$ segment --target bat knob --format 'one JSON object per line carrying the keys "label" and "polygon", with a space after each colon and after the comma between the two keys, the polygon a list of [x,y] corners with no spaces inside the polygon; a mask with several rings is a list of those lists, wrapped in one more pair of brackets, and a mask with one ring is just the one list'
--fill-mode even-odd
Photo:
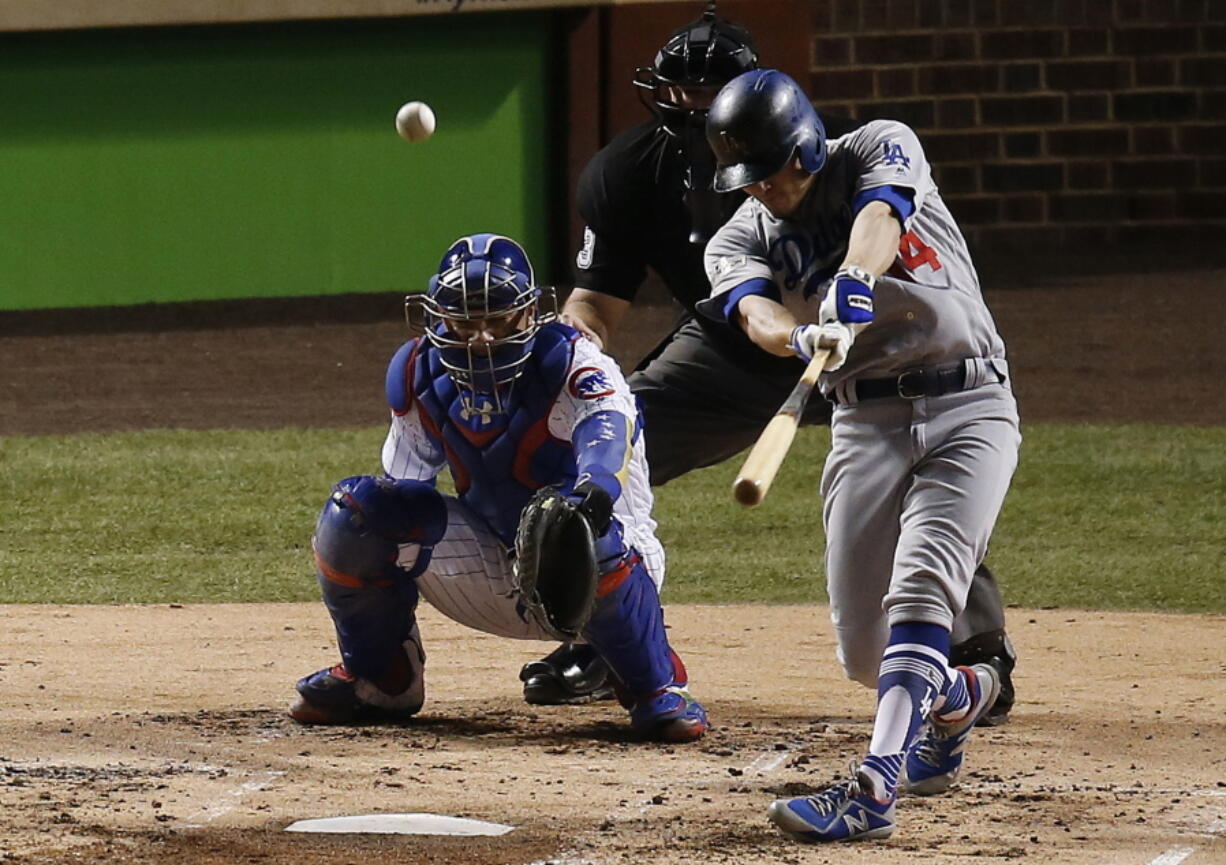
{"label": "bat knob", "polygon": [[753,507],[758,505],[762,502],[765,492],[761,483],[747,478],[738,478],[733,484],[733,496],[737,502],[747,507]]}

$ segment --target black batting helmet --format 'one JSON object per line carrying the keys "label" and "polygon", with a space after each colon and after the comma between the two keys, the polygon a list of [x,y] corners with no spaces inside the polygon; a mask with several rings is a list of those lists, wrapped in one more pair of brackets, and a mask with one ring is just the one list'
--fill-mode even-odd
{"label": "black batting helmet", "polygon": [[[651,94],[649,105],[660,117],[665,130],[675,136],[683,135],[688,124],[701,122],[712,99],[721,86],[746,71],[757,68],[758,60],[751,35],[745,28],[717,16],[715,2],[710,2],[700,18],[674,31],[657,54],[653,65],[636,69],[634,84]],[[703,90],[710,90],[704,99]]]}
{"label": "black batting helmet", "polygon": [[717,162],[713,188],[718,192],[734,191],[769,178],[785,167],[794,156],[799,158],[803,168],[811,174],[817,173],[826,161],[826,138],[823,123],[808,98],[792,78],[777,70],[756,69],[738,76],[721,90],[707,113],[706,136]]}

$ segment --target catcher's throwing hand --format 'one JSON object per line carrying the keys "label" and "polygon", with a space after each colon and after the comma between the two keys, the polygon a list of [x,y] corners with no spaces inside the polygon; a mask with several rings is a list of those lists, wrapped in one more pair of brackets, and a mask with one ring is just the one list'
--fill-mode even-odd
{"label": "catcher's throwing hand", "polygon": [[555,487],[546,487],[537,491],[522,512],[515,540],[515,560],[513,566],[513,581],[526,613],[546,631],[561,640],[574,640],[586,624],[594,608],[598,569],[595,547],[596,534],[580,503]]}
{"label": "catcher's throwing hand", "polygon": [[596,537],[601,537],[606,533],[612,520],[613,502],[611,495],[604,487],[590,480],[582,480],[568,497],[587,519]]}

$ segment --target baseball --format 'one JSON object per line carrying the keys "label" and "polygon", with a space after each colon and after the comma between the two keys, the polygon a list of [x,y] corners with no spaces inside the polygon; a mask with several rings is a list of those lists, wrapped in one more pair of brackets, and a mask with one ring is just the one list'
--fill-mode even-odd
{"label": "baseball", "polygon": [[426,140],[434,133],[436,126],[436,119],[433,111],[426,103],[418,101],[410,101],[402,106],[397,112],[395,122],[396,128],[401,137],[411,142],[418,142]]}

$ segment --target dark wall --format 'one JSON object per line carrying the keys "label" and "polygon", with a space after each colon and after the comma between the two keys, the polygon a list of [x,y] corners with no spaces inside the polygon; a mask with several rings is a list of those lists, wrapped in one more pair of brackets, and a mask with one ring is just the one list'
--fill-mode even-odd
{"label": "dark wall", "polygon": [[1200,250],[1226,226],[1226,2],[1199,0],[812,0],[813,64],[809,90],[817,103],[861,118],[892,117],[906,121],[920,133],[943,193],[973,246],[987,250],[1114,248],[1176,244]]}
{"label": "dark wall", "polygon": [[[890,116],[912,124],[923,140],[941,190],[977,254],[1081,255],[1087,248],[1106,255],[1170,253],[1207,262],[1226,223],[1226,3],[1221,0],[794,0],[726,0],[719,13],[748,26],[756,35],[764,62],[784,69],[806,85],[819,108],[861,119]],[[571,88],[582,97],[571,102],[568,177],[572,183],[585,161],[611,134],[647,116],[628,81],[634,66],[648,63],[670,30],[700,14],[703,2],[605,8],[584,14],[571,34]],[[560,261],[573,254],[579,231],[572,207],[569,247],[557,250]]]}

